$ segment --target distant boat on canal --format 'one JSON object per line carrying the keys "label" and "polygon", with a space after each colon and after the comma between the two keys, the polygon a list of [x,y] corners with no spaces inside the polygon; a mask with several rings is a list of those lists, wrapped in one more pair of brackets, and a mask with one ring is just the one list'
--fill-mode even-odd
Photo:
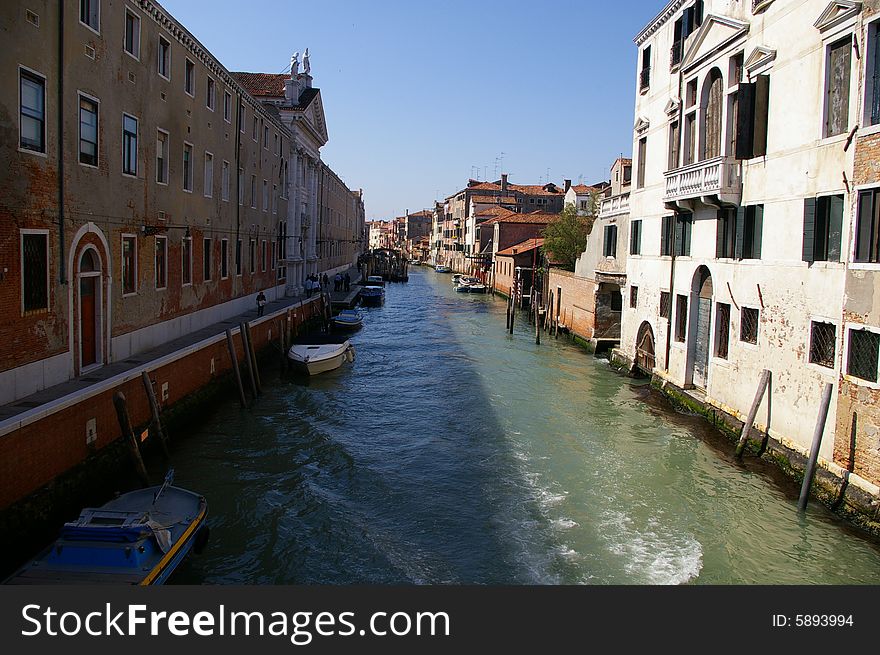
{"label": "distant boat on canal", "polygon": [[439,273],[447,273],[451,272],[451,268],[449,266],[443,265],[438,265],[435,267],[435,271]]}
{"label": "distant boat on canal", "polygon": [[312,376],[339,368],[346,362],[353,362],[355,357],[355,350],[346,336],[323,334],[300,338],[288,351],[288,357],[295,372]]}
{"label": "distant boat on canal", "polygon": [[205,547],[210,532],[206,523],[207,505],[205,498],[193,492],[172,486],[173,474],[172,470],[167,474],[163,485],[141,489],[124,494],[100,507],[83,509],[77,520],[65,524],[58,539],[48,548],[6,580],[4,584],[111,584],[162,585],[191,551],[198,553]]}
{"label": "distant boat on canal", "polygon": [[361,303],[366,306],[379,306],[384,302],[385,290],[382,286],[377,286],[370,283],[366,286],[364,286],[360,293]]}

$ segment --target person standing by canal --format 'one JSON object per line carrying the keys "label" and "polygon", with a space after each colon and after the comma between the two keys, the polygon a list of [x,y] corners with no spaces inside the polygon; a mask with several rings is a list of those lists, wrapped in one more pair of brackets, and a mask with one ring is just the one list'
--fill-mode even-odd
{"label": "person standing by canal", "polygon": [[347,292],[351,289],[350,288],[351,279],[350,275],[347,271],[344,276],[344,291]]}
{"label": "person standing by canal", "polygon": [[327,289],[329,285],[329,279],[326,273],[324,273],[322,277],[322,288]]}
{"label": "person standing by canal", "polygon": [[264,307],[266,303],[266,297],[262,290],[261,290],[258,295],[256,299],[257,304],[258,308],[258,317],[262,317],[264,313]]}

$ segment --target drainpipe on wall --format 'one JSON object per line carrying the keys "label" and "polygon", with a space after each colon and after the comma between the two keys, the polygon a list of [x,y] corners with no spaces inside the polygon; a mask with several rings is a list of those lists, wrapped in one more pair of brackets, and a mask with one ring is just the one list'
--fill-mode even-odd
{"label": "drainpipe on wall", "polygon": [[[674,274],[676,254],[676,227],[677,213],[673,213],[671,248],[670,253],[671,257],[670,266],[669,289],[669,302],[667,323],[664,368],[665,373],[669,373],[669,360],[671,345],[673,307],[675,296],[673,288],[674,284]],[[680,65],[678,74],[679,80],[678,86],[680,100],[678,113],[679,133],[679,158],[680,156],[680,146],[682,142],[683,130],[684,125],[683,120],[683,113],[685,98],[682,92],[683,77]]]}
{"label": "drainpipe on wall", "polygon": [[[240,238],[240,215],[242,203],[241,198],[242,191],[241,186],[243,182],[240,165],[241,128],[243,127],[242,113],[243,109],[243,102],[241,93],[239,91],[238,96],[237,123],[236,128],[235,155],[235,168],[237,193],[236,198],[236,243],[235,247],[238,248],[238,241]],[[239,266],[243,268],[243,253],[239,251]],[[259,240],[255,245],[255,259],[256,257],[256,251],[259,247]],[[248,245],[250,254],[250,242]]]}
{"label": "drainpipe on wall", "polygon": [[59,2],[58,71],[58,105],[57,109],[58,121],[58,137],[56,145],[58,149],[58,221],[59,243],[59,283],[64,286],[67,282],[65,260],[65,240],[64,225],[65,221],[64,202],[65,195],[64,190],[64,118],[65,114],[63,110],[64,102],[64,18],[65,2]]}

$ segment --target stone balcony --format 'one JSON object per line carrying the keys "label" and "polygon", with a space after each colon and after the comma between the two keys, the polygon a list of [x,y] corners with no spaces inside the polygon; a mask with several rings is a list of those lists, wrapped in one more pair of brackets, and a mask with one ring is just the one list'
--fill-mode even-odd
{"label": "stone balcony", "polygon": [[732,157],[718,157],[688,165],[665,172],[665,185],[664,202],[671,204],[679,204],[691,209],[696,201],[715,207],[720,203],[737,205],[741,203],[742,189],[741,164]]}
{"label": "stone balcony", "polygon": [[629,214],[629,207],[630,193],[628,192],[620,195],[602,199],[600,205],[598,218],[603,219]]}

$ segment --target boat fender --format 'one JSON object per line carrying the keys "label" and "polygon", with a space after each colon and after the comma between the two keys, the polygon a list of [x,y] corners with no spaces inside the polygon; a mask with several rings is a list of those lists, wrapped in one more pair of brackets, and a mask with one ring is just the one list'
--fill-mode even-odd
{"label": "boat fender", "polygon": [[193,545],[193,549],[196,554],[201,554],[207,545],[210,534],[210,529],[208,525],[204,525],[198,532],[195,537],[195,540]]}

